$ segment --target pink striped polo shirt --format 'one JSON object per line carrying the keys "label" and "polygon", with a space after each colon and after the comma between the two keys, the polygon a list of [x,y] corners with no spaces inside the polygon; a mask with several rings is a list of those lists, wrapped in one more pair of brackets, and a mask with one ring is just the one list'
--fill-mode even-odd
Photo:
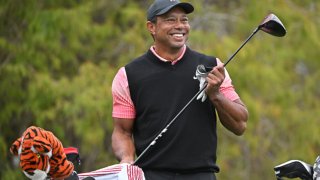
{"label": "pink striped polo shirt", "polygon": [[[131,98],[125,68],[121,67],[115,76],[112,85],[113,107],[112,116],[115,118],[134,119],[136,114],[135,108]],[[220,87],[220,91],[224,96],[232,101],[233,101],[240,98],[239,97],[234,88],[232,84],[232,81],[226,69],[225,71],[225,78],[221,86]],[[180,60],[183,56],[185,52],[186,48],[186,46],[184,46],[183,50],[180,56],[174,61],[172,61],[172,65],[173,65]],[[160,60],[164,61],[168,61],[157,54],[152,46],[150,49]],[[222,64],[222,63],[217,57],[217,64]]]}

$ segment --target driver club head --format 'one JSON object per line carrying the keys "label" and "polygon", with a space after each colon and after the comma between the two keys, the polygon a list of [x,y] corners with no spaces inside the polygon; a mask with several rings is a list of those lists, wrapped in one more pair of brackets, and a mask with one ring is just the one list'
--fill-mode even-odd
{"label": "driver club head", "polygon": [[285,36],[286,32],[286,30],[284,26],[277,16],[271,13],[264,18],[263,22],[259,25],[258,29],[263,31],[274,36],[276,36],[280,37]]}

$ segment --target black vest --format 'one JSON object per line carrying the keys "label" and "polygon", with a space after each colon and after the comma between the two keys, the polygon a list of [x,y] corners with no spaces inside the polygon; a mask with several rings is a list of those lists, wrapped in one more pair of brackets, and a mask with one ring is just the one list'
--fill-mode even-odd
{"label": "black vest", "polygon": [[[133,134],[137,156],[141,153],[160,132],[177,114],[199,90],[199,81],[193,79],[197,65],[202,64],[206,66],[216,66],[216,58],[204,55],[187,48],[183,58],[174,65],[169,62],[164,62],[158,59],[150,50],[146,53],[125,66],[129,85],[130,93],[132,99],[136,110],[136,116]],[[194,100],[159,139],[137,163],[138,166],[144,169],[165,170],[176,172],[207,171],[218,171],[216,164],[216,149],[217,145],[215,108],[208,99],[204,102]]]}

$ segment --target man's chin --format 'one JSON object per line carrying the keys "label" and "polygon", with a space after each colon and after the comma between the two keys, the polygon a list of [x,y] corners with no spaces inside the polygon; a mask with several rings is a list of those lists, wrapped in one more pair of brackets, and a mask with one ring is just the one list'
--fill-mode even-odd
{"label": "man's chin", "polygon": [[171,47],[176,49],[180,49],[185,45],[185,41],[183,42],[179,43],[181,42],[172,44],[172,46]]}

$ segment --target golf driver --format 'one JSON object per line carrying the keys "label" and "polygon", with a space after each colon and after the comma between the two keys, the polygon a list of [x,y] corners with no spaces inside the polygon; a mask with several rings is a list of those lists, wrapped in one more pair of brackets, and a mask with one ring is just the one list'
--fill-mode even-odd
{"label": "golf driver", "polygon": [[[286,34],[286,30],[284,26],[277,16],[273,14],[270,14],[266,16],[262,22],[252,33],[236,51],[224,64],[224,68],[233,58],[242,48],[259,30],[261,30],[265,32],[274,36],[281,37],[285,35]],[[150,147],[154,145],[158,139],[162,137],[162,136],[168,129],[171,125],[179,116],[200,93],[206,88],[207,84],[205,84],[188,102],[177,114],[166,126],[154,139],[144,150],[136,159],[134,162],[135,165],[139,159],[150,149]],[[203,65],[199,65],[196,70],[200,72],[201,73],[207,73],[211,71],[213,67],[206,67]]]}

